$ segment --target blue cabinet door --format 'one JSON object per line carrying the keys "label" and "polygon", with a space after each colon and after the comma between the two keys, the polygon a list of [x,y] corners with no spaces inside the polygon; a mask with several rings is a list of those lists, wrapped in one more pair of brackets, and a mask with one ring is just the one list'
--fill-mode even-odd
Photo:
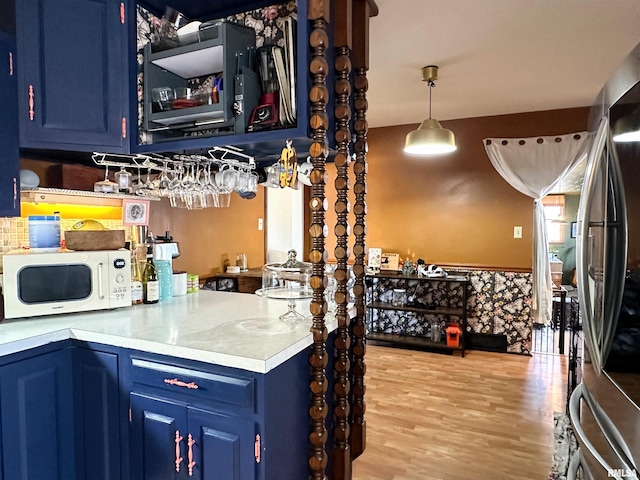
{"label": "blue cabinet door", "polygon": [[3,94],[2,106],[0,110],[0,170],[2,174],[0,178],[0,217],[19,216],[20,210],[18,191],[19,187],[19,149],[18,145],[16,68],[15,61],[16,57],[15,38],[0,31],[0,90]]}
{"label": "blue cabinet door", "polygon": [[174,402],[133,392],[130,396],[131,406],[130,450],[131,466],[131,479],[140,480],[252,480],[256,478],[256,461],[254,455],[255,427],[253,421],[194,408],[179,402]]}
{"label": "blue cabinet door", "polygon": [[189,463],[189,449],[187,453],[187,464],[192,463],[192,471],[194,478],[201,480],[254,480],[256,476],[256,462],[254,446],[255,438],[255,425],[253,421],[222,415],[207,411],[193,408],[189,408],[188,418],[189,422],[188,435],[191,442],[191,453],[193,461]]}
{"label": "blue cabinet door", "polygon": [[136,13],[127,0],[16,0],[18,88],[18,106],[21,147],[81,151],[104,150],[115,152],[127,151],[129,139],[127,120],[128,98],[129,73],[128,42],[128,17]]}
{"label": "blue cabinet door", "polygon": [[175,403],[136,393],[132,393],[130,397],[131,407],[130,449],[131,472],[131,479],[142,480],[186,480],[190,478],[188,474],[187,429],[187,408],[185,404]]}
{"label": "blue cabinet door", "polygon": [[1,378],[0,393],[4,478],[14,480],[75,480],[73,425],[73,403],[71,387],[71,374],[70,349],[64,349],[6,365],[0,369]]}
{"label": "blue cabinet door", "polygon": [[74,418],[78,480],[117,480],[121,478],[120,425],[121,421],[118,376],[118,359],[116,354],[88,350],[76,347],[73,351],[73,384],[75,399]]}

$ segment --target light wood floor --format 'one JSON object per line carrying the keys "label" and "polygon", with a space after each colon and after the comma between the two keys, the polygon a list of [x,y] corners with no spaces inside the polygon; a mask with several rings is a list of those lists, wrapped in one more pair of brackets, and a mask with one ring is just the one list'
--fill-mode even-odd
{"label": "light wood floor", "polygon": [[553,411],[565,411],[567,367],[567,356],[542,355],[528,356],[472,351],[463,357],[374,346],[367,346],[366,400],[367,438],[366,452],[353,463],[353,480],[546,480],[550,471],[553,445]]}

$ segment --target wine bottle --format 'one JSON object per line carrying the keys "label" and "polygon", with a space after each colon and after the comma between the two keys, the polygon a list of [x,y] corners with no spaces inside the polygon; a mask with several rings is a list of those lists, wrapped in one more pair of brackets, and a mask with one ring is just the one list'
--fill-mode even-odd
{"label": "wine bottle", "polygon": [[143,290],[142,277],[140,273],[140,267],[137,253],[137,249],[133,249],[131,255],[131,299],[132,305],[142,304],[144,295]]}
{"label": "wine bottle", "polygon": [[153,251],[151,245],[147,249],[147,258],[142,278],[143,290],[143,302],[146,304],[151,304],[159,302],[159,288],[157,272],[153,259]]}

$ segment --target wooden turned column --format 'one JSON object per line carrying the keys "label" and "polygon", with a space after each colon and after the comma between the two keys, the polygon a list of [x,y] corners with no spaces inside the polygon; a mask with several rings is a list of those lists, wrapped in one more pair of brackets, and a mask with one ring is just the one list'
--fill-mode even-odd
{"label": "wooden turned column", "polygon": [[325,344],[328,336],[325,324],[326,303],[324,298],[325,282],[325,240],[327,233],[325,222],[325,212],[328,204],[325,196],[326,174],[325,165],[328,148],[326,141],[326,131],[328,127],[328,120],[326,109],[329,94],[326,84],[326,77],[329,70],[326,53],[329,43],[327,24],[330,17],[330,0],[309,0],[309,20],[313,21],[309,41],[312,54],[309,68],[312,80],[309,96],[311,106],[310,117],[310,125],[312,133],[312,143],[309,151],[313,168],[310,174],[311,188],[311,197],[309,205],[311,213],[310,235],[312,242],[309,258],[312,264],[312,275],[310,281],[313,292],[310,307],[312,318],[311,332],[313,336],[312,352],[310,356],[311,374],[310,388],[311,394],[311,405],[309,411],[311,422],[310,442],[311,450],[309,459],[310,479],[323,480],[327,478],[325,472],[328,461],[326,451],[327,432],[325,424],[327,413],[326,393],[328,384],[325,370],[328,360]]}
{"label": "wooden turned column", "polygon": [[334,207],[337,219],[334,231],[336,238],[336,247],[334,252],[337,264],[334,276],[337,283],[335,301],[337,305],[336,316],[338,324],[334,344],[335,349],[334,376],[333,446],[332,473],[333,480],[350,480],[352,475],[349,439],[350,432],[349,423],[350,406],[349,402],[350,382],[349,378],[350,364],[349,355],[350,341],[348,305],[349,298],[347,284],[349,276],[348,261],[350,254],[348,239],[350,229],[348,216],[350,209],[348,196],[349,190],[350,145],[351,137],[351,89],[350,75],[352,70],[350,57],[352,0],[336,0],[334,8],[334,43],[336,48],[335,69],[336,80],[335,85],[335,139],[337,152],[334,159],[337,172],[335,181],[336,199]]}
{"label": "wooden turned column", "polygon": [[366,448],[365,394],[366,390],[365,381],[366,366],[365,361],[365,300],[366,206],[366,195],[367,189],[366,180],[367,164],[366,160],[368,127],[366,116],[368,106],[366,94],[368,87],[367,77],[369,45],[369,18],[377,14],[377,8],[372,0],[353,0],[353,30],[354,105],[355,115],[353,127],[355,134],[353,171],[355,179],[354,188],[355,200],[353,209],[355,218],[353,231],[355,238],[353,250],[355,261],[353,269],[356,278],[354,288],[356,317],[351,330],[352,339],[351,398],[350,444],[352,460],[357,458]]}

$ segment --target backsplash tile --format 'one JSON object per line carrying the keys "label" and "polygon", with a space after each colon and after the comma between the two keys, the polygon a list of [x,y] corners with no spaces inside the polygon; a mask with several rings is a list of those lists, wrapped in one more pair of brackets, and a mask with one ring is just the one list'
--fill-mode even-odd
{"label": "backsplash tile", "polygon": [[[19,217],[0,217],[0,254],[13,250],[29,247],[29,238],[28,219]],[[104,227],[111,230],[125,230],[125,241],[131,241],[131,227],[123,226],[121,220],[100,220]],[[61,235],[64,239],[64,231],[70,230],[74,223],[82,219],[70,219],[66,218],[61,220]]]}

